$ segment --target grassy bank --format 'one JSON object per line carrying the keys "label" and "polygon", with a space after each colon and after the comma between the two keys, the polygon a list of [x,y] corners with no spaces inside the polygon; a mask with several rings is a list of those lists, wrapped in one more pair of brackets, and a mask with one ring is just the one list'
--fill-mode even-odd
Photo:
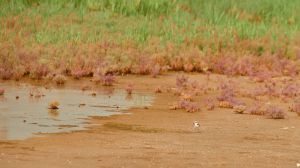
{"label": "grassy bank", "polygon": [[[252,72],[244,72],[217,67],[224,62],[236,63],[236,57],[250,59],[248,66],[252,66],[263,58],[272,56],[272,61],[276,62],[278,57],[295,61],[299,52],[299,37],[300,15],[299,11],[300,1],[296,0],[172,0],[104,0],[100,1],[92,0],[0,0],[0,62],[4,76],[21,76],[28,74],[33,76],[40,67],[47,67],[43,75],[57,70],[53,73],[70,73],[79,71],[83,76],[100,71],[123,73],[130,73],[149,74],[153,65],[158,65],[160,70],[165,69],[195,71],[201,71],[205,68],[218,73],[241,74],[251,75],[261,69],[254,67]],[[266,70],[272,71],[279,68],[272,65],[265,65]],[[29,65],[25,60],[29,60],[35,65]],[[280,71],[287,71],[280,64]],[[105,70],[99,70],[99,67],[105,67]],[[14,72],[7,72],[12,68]],[[170,68],[161,68],[166,66]]]}

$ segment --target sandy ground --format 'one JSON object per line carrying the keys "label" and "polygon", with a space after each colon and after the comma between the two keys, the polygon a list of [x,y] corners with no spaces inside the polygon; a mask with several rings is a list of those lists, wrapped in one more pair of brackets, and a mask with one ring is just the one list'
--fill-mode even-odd
{"label": "sandy ground", "polygon": [[[97,126],[92,126],[90,130],[70,133],[52,134],[20,141],[0,141],[0,168],[6,168],[75,167],[81,168],[86,167],[190,167],[221,167],[246,167],[295,168],[297,163],[300,163],[300,118],[294,113],[288,112],[288,119],[278,120],[266,119],[265,117],[245,114],[236,114],[230,109],[216,109],[212,111],[208,111],[201,107],[201,112],[189,113],[182,110],[170,110],[168,106],[178,99],[171,93],[167,93],[164,88],[174,85],[176,74],[169,74],[155,79],[144,76],[138,76],[120,77],[116,87],[123,87],[129,82],[135,83],[135,89],[140,91],[153,92],[155,87],[161,86],[164,92],[156,96],[154,104],[146,108],[137,108],[129,110],[132,115],[123,115],[108,117],[94,117],[89,121]],[[193,120],[199,120],[201,127],[199,132],[192,129]],[[190,74],[189,76],[200,81],[204,81],[205,75]],[[242,77],[233,79],[242,82],[245,88],[250,81]],[[79,87],[85,80],[77,82],[67,82],[69,86]],[[223,76],[215,76],[215,82]]]}

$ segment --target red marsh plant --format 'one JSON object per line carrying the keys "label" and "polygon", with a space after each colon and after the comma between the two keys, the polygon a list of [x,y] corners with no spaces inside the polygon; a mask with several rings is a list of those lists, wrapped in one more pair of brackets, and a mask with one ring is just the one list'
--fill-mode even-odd
{"label": "red marsh plant", "polygon": [[127,84],[127,87],[126,85],[125,89],[128,95],[131,95],[133,91],[133,84],[129,83],[131,84]]}
{"label": "red marsh plant", "polygon": [[295,101],[293,105],[289,107],[289,110],[292,112],[296,112],[299,117],[300,115],[300,101]]}
{"label": "red marsh plant", "polygon": [[13,76],[13,70],[12,69],[8,69],[0,68],[0,78],[4,80],[8,80],[12,78]]}
{"label": "red marsh plant", "polygon": [[265,113],[265,109],[264,111],[263,106],[260,102],[256,101],[256,102],[251,105],[252,106],[247,107],[246,112],[252,115],[264,115]]}
{"label": "red marsh plant", "polygon": [[30,74],[32,78],[37,79],[42,79],[42,78],[47,76],[50,71],[47,65],[41,64],[39,65],[38,65],[32,70],[31,74]]}
{"label": "red marsh plant", "polygon": [[79,79],[83,77],[88,75],[88,73],[84,70],[80,69],[76,69],[71,71],[71,76],[75,77],[73,78],[75,79]]}
{"label": "red marsh plant", "polygon": [[52,79],[56,82],[57,85],[61,85],[65,84],[66,80],[66,77],[64,75],[59,74],[55,75],[56,76]]}
{"label": "red marsh plant", "polygon": [[271,105],[267,107],[266,110],[266,114],[265,112],[266,117],[273,119],[282,119],[286,118],[287,115],[285,111],[284,113],[284,110],[279,107],[274,105]]}
{"label": "red marsh plant", "polygon": [[160,74],[161,69],[160,65],[156,64],[151,70],[151,75],[154,79],[155,78]]}
{"label": "red marsh plant", "polygon": [[179,76],[177,76],[176,79],[176,86],[179,88],[187,88],[189,80],[189,78],[183,75]]}
{"label": "red marsh plant", "polygon": [[0,96],[3,95],[4,95],[5,91],[3,88],[0,88]]}
{"label": "red marsh plant", "polygon": [[217,99],[219,102],[219,107],[226,108],[233,108],[233,106],[238,105],[242,105],[243,103],[237,100],[235,96],[235,88],[233,87],[236,87],[234,83],[230,82],[221,82],[219,88],[221,90],[220,94],[217,98]]}
{"label": "red marsh plant", "polygon": [[177,105],[173,106],[173,109],[183,109],[187,111],[188,112],[192,112],[190,113],[196,112],[200,110],[199,105],[195,102],[193,102],[185,100],[182,100],[178,101]]}
{"label": "red marsh plant", "polygon": [[112,74],[105,74],[107,75],[102,75],[101,77],[101,81],[103,86],[112,86],[116,81],[116,77]]}
{"label": "red marsh plant", "polygon": [[276,82],[269,80],[270,81],[265,81],[264,85],[265,89],[265,93],[270,96],[273,97],[278,97],[279,95],[276,85]]}
{"label": "red marsh plant", "polygon": [[290,84],[286,84],[282,89],[281,93],[283,96],[292,98],[293,97],[297,97],[299,94],[299,87],[298,85],[293,83],[288,83]]}
{"label": "red marsh plant", "polygon": [[214,98],[206,98],[204,101],[204,106],[205,106],[207,110],[213,110],[215,108],[216,104],[216,102]]}
{"label": "red marsh plant", "polygon": [[160,86],[159,86],[155,88],[155,93],[162,93],[162,90]]}

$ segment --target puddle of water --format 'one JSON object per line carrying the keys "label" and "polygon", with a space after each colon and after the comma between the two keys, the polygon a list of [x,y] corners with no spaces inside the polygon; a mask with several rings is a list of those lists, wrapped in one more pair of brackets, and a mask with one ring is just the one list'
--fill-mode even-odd
{"label": "puddle of water", "polygon": [[[23,84],[19,86],[11,86],[0,83],[0,87],[5,89],[5,95],[0,97],[0,140],[8,140],[25,139],[34,136],[38,136],[37,133],[48,133],[69,132],[77,130],[86,130],[88,125],[86,119],[91,116],[107,116],[122,113],[119,111],[135,107],[142,107],[151,105],[153,98],[152,94],[140,93],[134,94],[129,98],[124,90],[111,90],[108,92],[104,90],[99,90],[96,96],[92,96],[90,91],[83,91],[71,89],[55,89],[47,90],[41,87],[37,89],[43,93],[46,96],[38,98],[29,96],[31,86],[27,86]],[[48,110],[48,103],[54,100],[58,101],[60,105],[58,110]],[[17,100],[16,96],[20,96]],[[78,106],[83,103],[85,105]]]}

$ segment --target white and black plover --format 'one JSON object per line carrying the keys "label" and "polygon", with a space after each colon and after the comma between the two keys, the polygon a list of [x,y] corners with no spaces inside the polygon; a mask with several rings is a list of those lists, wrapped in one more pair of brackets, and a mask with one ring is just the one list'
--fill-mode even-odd
{"label": "white and black plover", "polygon": [[200,123],[198,121],[194,121],[193,124],[193,129],[199,131],[200,127]]}

